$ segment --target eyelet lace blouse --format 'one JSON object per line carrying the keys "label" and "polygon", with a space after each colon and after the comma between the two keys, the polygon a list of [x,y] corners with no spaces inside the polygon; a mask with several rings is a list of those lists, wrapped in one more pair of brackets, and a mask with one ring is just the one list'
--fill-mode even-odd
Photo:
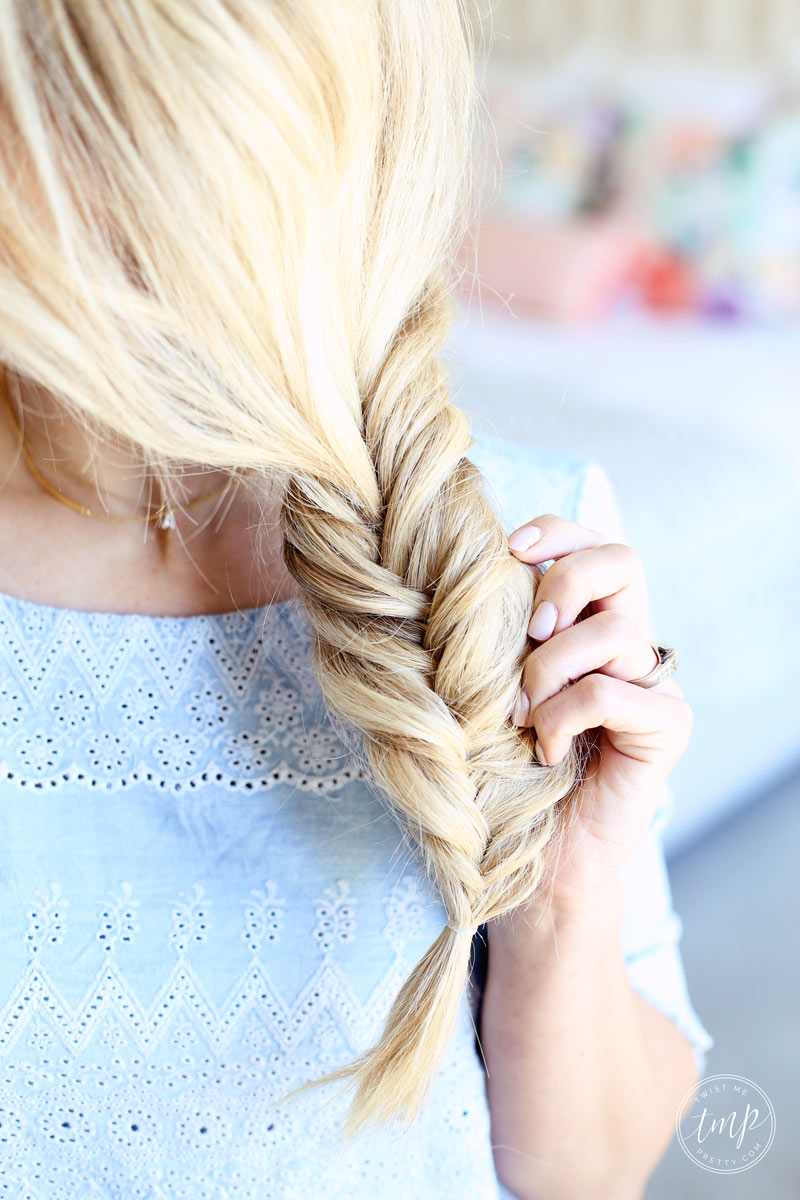
{"label": "eyelet lace blouse", "polygon": [[[475,1038],[482,983],[479,960],[429,1106],[412,1135],[394,1129],[366,1132],[355,1145],[339,1145],[335,1132],[351,1097],[330,1084],[275,1108],[283,1092],[354,1057],[377,1038],[398,988],[447,920],[444,908],[332,726],[309,666],[310,635],[299,600],[216,615],[165,617],[68,610],[0,594],[0,1198],[10,1200],[488,1200],[510,1195],[495,1178],[483,1064]],[[623,874],[627,898],[622,934],[632,985],[683,1028],[701,1065],[711,1040],[690,1005],[679,954],[680,920],[673,911],[659,837],[665,806]],[[509,530],[541,511],[576,517],[590,463],[568,454],[516,446],[481,435],[472,456],[488,475]]]}

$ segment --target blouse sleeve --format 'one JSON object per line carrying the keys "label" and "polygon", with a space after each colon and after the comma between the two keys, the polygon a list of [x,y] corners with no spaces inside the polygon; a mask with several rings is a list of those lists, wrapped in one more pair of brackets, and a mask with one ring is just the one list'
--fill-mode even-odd
{"label": "blouse sleeve", "polygon": [[[699,1074],[704,1075],[707,1051],[714,1045],[714,1040],[704,1027],[693,1007],[689,994],[679,945],[683,930],[681,919],[674,910],[662,836],[673,809],[674,796],[666,786],[648,832],[618,874],[624,895],[621,940],[631,986],[653,1006],[673,1020],[692,1045]],[[587,470],[576,516],[577,522],[599,531],[609,541],[628,543],[622,528],[619,511],[610,481],[600,464],[592,463]]]}
{"label": "blouse sleeve", "polygon": [[671,793],[667,787],[648,833],[617,875],[625,896],[620,934],[630,985],[654,1007],[672,1019],[692,1046],[699,1076],[704,1076],[707,1052],[715,1044],[694,1009],[689,994],[679,945],[683,930],[681,919],[674,909],[661,834],[669,818],[673,801]]}

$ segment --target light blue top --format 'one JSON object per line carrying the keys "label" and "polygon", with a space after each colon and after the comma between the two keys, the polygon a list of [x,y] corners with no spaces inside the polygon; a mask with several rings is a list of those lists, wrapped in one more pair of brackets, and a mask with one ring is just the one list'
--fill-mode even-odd
{"label": "light blue top", "polygon": [[[493,1200],[505,1194],[494,1173],[483,1067],[474,1039],[478,991],[469,989],[430,1104],[413,1135],[377,1130],[342,1150],[335,1135],[350,1094],[323,1107],[338,1085],[329,1085],[276,1110],[270,1104],[289,1088],[349,1060],[375,1040],[400,984],[443,927],[445,910],[332,726],[309,668],[309,633],[298,601],[219,615],[168,617],[75,611],[0,595],[0,1111],[0,1196],[13,1200],[306,1200],[310,1199]],[[632,985],[687,1032],[702,1067],[711,1039],[690,1006],[678,946],[682,924],[672,908],[659,834],[667,815],[663,808],[622,876],[627,896],[622,935]],[[544,510],[575,518],[588,463],[579,457],[519,447],[480,435],[473,456],[491,480],[507,531]]]}

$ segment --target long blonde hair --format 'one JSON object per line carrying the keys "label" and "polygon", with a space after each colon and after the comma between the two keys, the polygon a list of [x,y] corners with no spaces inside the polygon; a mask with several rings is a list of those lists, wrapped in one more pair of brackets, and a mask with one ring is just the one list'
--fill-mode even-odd
{"label": "long blonde hair", "polygon": [[377,788],[443,899],[449,922],[403,984],[377,1043],[356,1060],[294,1091],[344,1078],[355,1091],[342,1133],[353,1138],[368,1121],[416,1120],[445,1052],[466,985],[475,930],[542,892],[545,850],[559,844],[586,761],[588,741],[579,735],[561,765],[544,769],[533,760],[530,732],[511,723],[527,642],[526,626],[541,571],[515,561],[479,470],[467,458],[473,441],[465,415],[451,402],[440,354],[452,320],[452,263],[473,208],[473,146],[480,127],[472,17],[457,0],[9,0],[0,6],[3,136],[0,143],[0,343],[5,364],[49,390],[90,429],[114,432],[139,446],[154,473],[188,460],[281,483],[284,560],[299,586],[313,637],[313,667],[331,716],[361,744]]}

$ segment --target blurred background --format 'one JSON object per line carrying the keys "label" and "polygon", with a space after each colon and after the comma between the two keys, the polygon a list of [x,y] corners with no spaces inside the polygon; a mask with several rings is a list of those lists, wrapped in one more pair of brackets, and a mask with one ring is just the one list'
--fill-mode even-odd
{"label": "blurred background", "polygon": [[736,1176],[699,1170],[674,1142],[650,1185],[647,1200],[722,1196],[794,1200],[800,1193],[800,1151],[793,1127],[800,1114],[800,988],[798,851],[800,847],[800,640],[796,627],[800,585],[800,0],[497,0],[491,49],[480,67],[493,136],[482,171],[483,215],[464,246],[459,318],[450,351],[458,401],[480,430],[533,445],[569,450],[601,465],[613,483],[627,540],[638,549],[649,580],[654,636],[679,649],[680,682],[696,716],[691,744],[670,777],[675,809],[665,837],[675,907],[683,922],[682,952],[693,1004],[714,1039],[705,1074],[743,1074],[766,1091],[776,1111],[776,1140],[760,1163]]}

